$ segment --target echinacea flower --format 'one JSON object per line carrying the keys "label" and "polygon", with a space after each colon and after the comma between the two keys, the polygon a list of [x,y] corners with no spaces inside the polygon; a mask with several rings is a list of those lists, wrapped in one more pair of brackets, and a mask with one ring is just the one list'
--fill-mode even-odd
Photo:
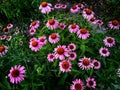
{"label": "echinacea flower", "polygon": [[12,36],[8,36],[7,35],[6,40],[10,41],[12,38]]}
{"label": "echinacea flower", "polygon": [[80,68],[85,69],[89,69],[93,67],[93,64],[91,63],[91,59],[86,57],[82,57],[84,58],[79,59],[79,63],[78,64]]}
{"label": "echinacea flower", "polygon": [[39,42],[41,42],[42,45],[46,45],[47,41],[46,36],[44,35],[38,38]]}
{"label": "echinacea flower", "polygon": [[108,23],[108,27],[110,27],[112,29],[116,29],[116,30],[120,28],[120,25],[118,20],[113,20]]}
{"label": "echinacea flower", "polygon": [[100,61],[96,60],[94,60],[92,61],[93,65],[93,68],[96,69],[100,69],[101,65]]}
{"label": "echinacea flower", "polygon": [[55,4],[54,7],[56,9],[60,9],[61,8],[61,4]]}
{"label": "echinacea flower", "polygon": [[0,36],[1,41],[2,40],[5,40],[7,36],[5,35],[4,35]]}
{"label": "echinacea flower", "polygon": [[15,67],[11,67],[10,72],[8,75],[9,79],[10,77],[10,81],[12,84],[16,83],[17,84],[24,80],[25,75],[24,75],[26,71],[24,66],[18,65],[13,66]]}
{"label": "echinacea flower", "polygon": [[42,44],[39,42],[40,41],[34,38],[31,39],[33,40],[30,40],[29,48],[31,48],[31,50],[36,52],[40,50],[38,49],[40,49],[42,48]]}
{"label": "echinacea flower", "polygon": [[105,46],[109,47],[113,47],[115,44],[115,39],[111,37],[106,37],[103,41],[105,45]]}
{"label": "echinacea flower", "polygon": [[23,45],[23,41],[20,41],[19,44],[21,47]]}
{"label": "echinacea flower", "polygon": [[89,19],[93,17],[94,17],[94,13],[91,9],[87,8],[85,8],[84,7],[83,12],[82,14],[84,18]]}
{"label": "echinacea flower", "polygon": [[36,29],[40,26],[40,22],[37,20],[33,21],[32,21],[30,25],[30,28],[35,28]]}
{"label": "echinacea flower", "polygon": [[75,60],[77,56],[78,55],[74,52],[69,52],[69,55],[68,60]]}
{"label": "echinacea flower", "polygon": [[57,43],[60,39],[60,37],[59,33],[52,33],[49,37],[49,42],[51,43],[55,43],[53,44]]}
{"label": "echinacea flower", "polygon": [[72,13],[77,13],[79,10],[79,8],[75,5],[71,7],[70,10]]}
{"label": "echinacea flower", "polygon": [[31,35],[35,34],[36,30],[35,28],[31,28],[29,31],[30,35]]}
{"label": "echinacea flower", "polygon": [[39,7],[39,10],[41,10],[41,13],[46,14],[52,11],[51,5],[52,7],[51,3],[46,2],[42,2]]}
{"label": "echinacea flower", "polygon": [[54,29],[58,28],[59,22],[56,20],[52,18],[53,19],[48,20],[47,24],[45,25],[50,29]]}
{"label": "echinacea flower", "polygon": [[88,30],[84,28],[80,28],[82,29],[78,30],[77,35],[78,37],[83,39],[87,39],[89,36],[90,35]]}
{"label": "echinacea flower", "polygon": [[109,48],[101,47],[99,51],[100,55],[104,57],[108,57],[110,54],[109,50],[107,49]]}
{"label": "echinacea flower", "polygon": [[17,35],[15,34],[19,34],[20,31],[19,30],[15,30],[14,34]]}
{"label": "echinacea flower", "polygon": [[8,49],[8,47],[6,46],[0,45],[0,55],[1,57],[7,53]]}
{"label": "echinacea flower", "polygon": [[60,46],[62,45],[57,46],[54,50],[55,54],[55,56],[56,60],[58,58],[61,60],[65,59],[65,55],[66,57],[70,56],[68,54],[68,50],[65,45]]}
{"label": "echinacea flower", "polygon": [[71,63],[68,59],[68,61],[66,60],[62,60],[64,61],[59,62],[59,66],[61,71],[64,72],[70,72],[72,67]]}
{"label": "echinacea flower", "polygon": [[10,23],[7,25],[7,29],[11,29],[13,26],[14,25]]}
{"label": "echinacea flower", "polygon": [[76,45],[74,43],[70,43],[67,48],[68,48],[69,51],[75,51],[76,49]]}
{"label": "echinacea flower", "polygon": [[96,80],[95,82],[94,78],[89,78],[91,77],[87,78],[86,82],[87,84],[86,85],[87,87],[95,89],[96,85]]}
{"label": "echinacea flower", "polygon": [[60,23],[59,26],[60,29],[64,30],[66,27],[67,26],[63,23]]}
{"label": "echinacea flower", "polygon": [[89,23],[94,24],[98,23],[96,22],[96,18],[94,17],[92,17],[88,19]]}
{"label": "echinacea flower", "polygon": [[63,4],[61,4],[61,8],[64,9],[68,8],[67,7],[67,5]]}
{"label": "echinacea flower", "polygon": [[53,53],[49,53],[47,57],[47,58],[49,62],[53,62],[55,59],[55,54]]}
{"label": "echinacea flower", "polygon": [[79,30],[79,26],[75,24],[72,24],[68,26],[69,32],[71,33],[75,33]]}
{"label": "echinacea flower", "polygon": [[96,19],[96,23],[100,26],[103,25],[103,21],[98,19],[97,21]]}
{"label": "echinacea flower", "polygon": [[80,3],[78,5],[77,3],[77,7],[80,9],[83,9],[84,7],[84,5]]}
{"label": "echinacea flower", "polygon": [[3,32],[6,34],[10,33],[9,29],[7,28],[3,28]]}
{"label": "echinacea flower", "polygon": [[73,82],[73,83],[70,88],[70,90],[84,90],[84,84],[82,80],[80,79],[75,79]]}

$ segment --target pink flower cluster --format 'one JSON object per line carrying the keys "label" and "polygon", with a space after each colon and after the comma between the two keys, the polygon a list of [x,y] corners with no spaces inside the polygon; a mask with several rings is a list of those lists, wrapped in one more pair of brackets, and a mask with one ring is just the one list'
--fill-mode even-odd
{"label": "pink flower cluster", "polygon": [[46,36],[42,36],[37,39],[38,38],[31,38],[29,44],[29,48],[31,48],[31,50],[37,52],[38,51],[47,43]]}
{"label": "pink flower cluster", "polygon": [[37,20],[33,21],[32,21],[30,25],[29,35],[30,33],[30,35],[34,35],[36,33],[36,29],[40,26],[40,22]]}
{"label": "pink flower cluster", "polygon": [[71,71],[72,65],[71,66],[71,61],[76,59],[77,56],[75,52],[76,48],[76,45],[74,43],[70,43],[66,48],[66,45],[62,45],[61,47],[61,45],[57,46],[54,50],[54,53],[49,53],[47,57],[48,61],[51,62],[52,62],[56,59],[60,59],[62,61],[59,62],[60,70],[63,72],[67,72]]}
{"label": "pink flower cluster", "polygon": [[80,59],[79,60],[78,66],[84,70],[85,68],[85,70],[88,69],[92,68],[96,69],[100,69],[101,65],[100,61],[94,59],[92,62],[91,59],[87,57],[84,57]]}
{"label": "pink flower cluster", "polygon": [[101,47],[99,51],[100,55],[104,57],[108,57],[110,54],[109,50],[110,49],[106,48],[107,47],[113,47],[115,44],[115,39],[112,37],[110,37],[106,36],[106,37],[103,41],[105,46],[107,46],[105,47],[102,47]]}
{"label": "pink flower cluster", "polygon": [[[84,90],[85,88],[85,86],[82,80],[80,79],[75,79],[73,82],[73,83],[70,88],[70,90]],[[90,77],[86,79],[86,87],[88,87],[92,89],[95,89],[96,85],[96,80],[95,82],[94,78],[90,78]]]}

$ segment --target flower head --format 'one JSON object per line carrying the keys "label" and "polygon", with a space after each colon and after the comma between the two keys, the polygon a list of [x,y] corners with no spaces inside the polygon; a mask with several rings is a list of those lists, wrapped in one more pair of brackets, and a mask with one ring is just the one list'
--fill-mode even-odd
{"label": "flower head", "polygon": [[30,25],[30,28],[34,28],[37,29],[40,25],[40,23],[37,19],[36,21],[32,21]]}
{"label": "flower head", "polygon": [[49,62],[53,62],[55,58],[55,54],[53,53],[49,53],[47,57],[47,58]]}
{"label": "flower head", "polygon": [[113,20],[108,23],[108,27],[112,29],[116,29],[116,30],[120,28],[120,25],[118,20]]}
{"label": "flower head", "polygon": [[49,42],[51,43],[55,43],[53,44],[57,43],[60,39],[60,37],[59,33],[52,33],[49,37]]}
{"label": "flower head", "polygon": [[59,63],[60,69],[62,72],[67,72],[71,71],[71,68],[72,66],[69,60],[68,61],[64,60]]}
{"label": "flower head", "polygon": [[67,26],[63,23],[60,23],[59,26],[60,29],[64,30],[66,27]]}
{"label": "flower head", "polygon": [[73,82],[73,83],[70,88],[70,90],[84,90],[84,85],[82,80],[80,79],[75,79]]}
{"label": "flower head", "polygon": [[91,63],[91,59],[86,57],[82,57],[84,58],[79,59],[79,63],[78,64],[80,68],[85,69],[89,69],[93,67],[93,64]]}
{"label": "flower head", "polygon": [[72,13],[77,13],[79,10],[79,8],[75,5],[71,7],[70,10]]}
{"label": "flower head", "polygon": [[0,55],[1,57],[7,53],[8,49],[8,47],[6,46],[0,45]]}
{"label": "flower head", "polygon": [[68,60],[75,60],[77,56],[78,55],[74,52],[69,52],[69,56]]}
{"label": "flower head", "polygon": [[69,32],[71,33],[75,33],[79,30],[79,26],[75,24],[72,24],[68,26]]}
{"label": "flower head", "polygon": [[89,19],[93,17],[94,17],[94,13],[91,9],[85,8],[84,7],[83,12],[82,14],[84,18]]}
{"label": "flower head", "polygon": [[59,22],[58,21],[54,19],[50,19],[50,21],[49,19],[46,25],[49,29],[54,29],[58,28]]}
{"label": "flower head", "polygon": [[17,84],[24,80],[25,68],[25,67],[20,65],[16,65],[10,69],[10,73],[8,75],[9,79],[10,77],[10,82],[14,84],[15,82]]}
{"label": "flower head", "polygon": [[10,33],[10,30],[7,28],[3,28],[3,32],[6,34]]}
{"label": "flower head", "polygon": [[93,65],[93,68],[96,69],[100,69],[101,65],[100,61],[96,60],[94,60],[92,61]]}
{"label": "flower head", "polygon": [[77,35],[78,37],[83,39],[87,39],[89,36],[90,35],[88,30],[84,28],[83,28],[79,30],[78,29]]}
{"label": "flower head", "polygon": [[86,80],[87,84],[86,85],[87,87],[95,89],[96,85],[96,80],[95,82],[94,78],[89,78]]}
{"label": "flower head", "polygon": [[46,14],[51,12],[52,10],[51,5],[52,7],[51,3],[46,2],[42,2],[39,7],[39,10],[41,10],[41,13]]}
{"label": "flower head", "polygon": [[31,28],[29,31],[30,35],[31,35],[35,34],[36,30],[37,29]]}
{"label": "flower head", "polygon": [[38,38],[39,42],[43,45],[46,45],[47,41],[46,36],[44,35]]}
{"label": "flower head", "polygon": [[70,43],[68,46],[68,50],[71,51],[75,51],[76,49],[76,45],[74,43]]}
{"label": "flower head", "polygon": [[107,49],[109,48],[101,47],[99,51],[100,55],[104,57],[108,57],[110,54],[109,50]]}
{"label": "flower head", "polygon": [[14,25],[10,23],[7,25],[7,29],[11,29],[13,26]]}
{"label": "flower head", "polygon": [[115,39],[111,37],[106,37],[103,41],[105,45],[106,46],[111,47],[115,45]]}
{"label": "flower head", "polygon": [[69,56],[68,51],[68,50],[65,45],[61,45],[63,46],[60,45],[58,46],[56,46],[58,47],[54,49],[55,55],[56,60],[58,57],[60,60],[64,60],[66,55],[68,57]]}
{"label": "flower head", "polygon": [[31,49],[31,50],[36,52],[40,50],[39,49],[43,48],[42,47],[42,44],[39,42],[40,41],[35,38],[32,38],[30,41],[29,49],[30,47]]}
{"label": "flower head", "polygon": [[0,36],[1,41],[2,40],[5,40],[7,36],[5,35],[4,35]]}

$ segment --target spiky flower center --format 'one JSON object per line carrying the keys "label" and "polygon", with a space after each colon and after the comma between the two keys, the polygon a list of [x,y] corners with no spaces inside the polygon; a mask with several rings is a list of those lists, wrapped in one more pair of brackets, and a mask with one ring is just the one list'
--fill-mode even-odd
{"label": "spiky flower center", "polygon": [[84,28],[79,31],[83,34],[86,34],[87,32],[88,31]]}
{"label": "spiky flower center", "polygon": [[2,52],[6,49],[5,48],[4,46],[0,46],[0,52]]}
{"label": "spiky flower center", "polygon": [[70,49],[73,49],[75,47],[72,45],[70,45]]}
{"label": "spiky flower center", "polygon": [[50,55],[51,60],[54,56],[52,55]]}
{"label": "spiky flower center", "polygon": [[70,57],[72,57],[73,59],[74,55],[73,52],[72,54],[71,52]]}
{"label": "spiky flower center", "polygon": [[119,21],[117,20],[113,20],[112,23],[113,25],[117,26],[119,23]]}
{"label": "spiky flower center", "polygon": [[66,61],[65,60],[62,64],[62,68],[67,69],[69,68],[69,63]]}
{"label": "spiky flower center", "polygon": [[51,38],[54,39],[56,39],[57,36],[56,33],[52,33],[54,34],[51,34]]}
{"label": "spiky flower center", "polygon": [[85,13],[89,15],[93,12],[91,11],[93,10],[89,9],[84,10],[87,12]]}
{"label": "spiky flower center", "polygon": [[72,29],[75,29],[76,27],[75,23],[74,25],[73,23],[71,26]]}
{"label": "spiky flower center", "polygon": [[77,9],[77,7],[76,6],[72,6],[72,9]]}
{"label": "spiky flower center", "polygon": [[77,83],[76,85],[75,83],[75,90],[82,90],[82,88],[81,84]]}
{"label": "spiky flower center", "polygon": [[54,25],[55,21],[54,19],[50,19],[49,22],[50,25]]}
{"label": "spiky flower center", "polygon": [[57,53],[61,55],[62,54],[64,54],[64,49],[61,47],[60,46],[57,50]]}
{"label": "spiky flower center", "polygon": [[81,4],[77,4],[79,5],[77,6],[81,8],[82,5]]}
{"label": "spiky flower center", "polygon": [[94,82],[93,84],[93,81],[89,81],[89,85],[92,86],[93,86]]}
{"label": "spiky flower center", "polygon": [[44,38],[40,38],[40,41],[43,42],[46,40]]}
{"label": "spiky flower center", "polygon": [[98,66],[99,65],[98,62],[94,62],[94,66]]}
{"label": "spiky flower center", "polygon": [[3,32],[8,32],[8,29],[7,28],[3,28]]}
{"label": "spiky flower center", "polygon": [[20,72],[18,69],[14,69],[11,73],[11,76],[14,77],[14,78],[19,76]]}
{"label": "spiky flower center", "polygon": [[36,41],[32,41],[32,46],[34,47],[38,46],[38,42]]}
{"label": "spiky flower center", "polygon": [[34,32],[34,29],[31,29],[30,32]]}
{"label": "spiky flower center", "polygon": [[35,26],[36,24],[36,22],[34,20],[31,24],[33,25],[31,26]]}
{"label": "spiky flower center", "polygon": [[41,3],[42,7],[46,7],[47,6],[47,2],[43,2]]}
{"label": "spiky flower center", "polygon": [[105,54],[108,52],[106,51],[108,50],[104,49],[101,51]]}
{"label": "spiky flower center", "polygon": [[84,59],[83,61],[83,65],[88,66],[90,64],[90,60],[88,59]]}
{"label": "spiky flower center", "polygon": [[91,22],[95,21],[95,18],[91,18],[90,20]]}
{"label": "spiky flower center", "polygon": [[113,39],[112,38],[108,38],[107,41],[108,43],[112,43],[113,41]]}

